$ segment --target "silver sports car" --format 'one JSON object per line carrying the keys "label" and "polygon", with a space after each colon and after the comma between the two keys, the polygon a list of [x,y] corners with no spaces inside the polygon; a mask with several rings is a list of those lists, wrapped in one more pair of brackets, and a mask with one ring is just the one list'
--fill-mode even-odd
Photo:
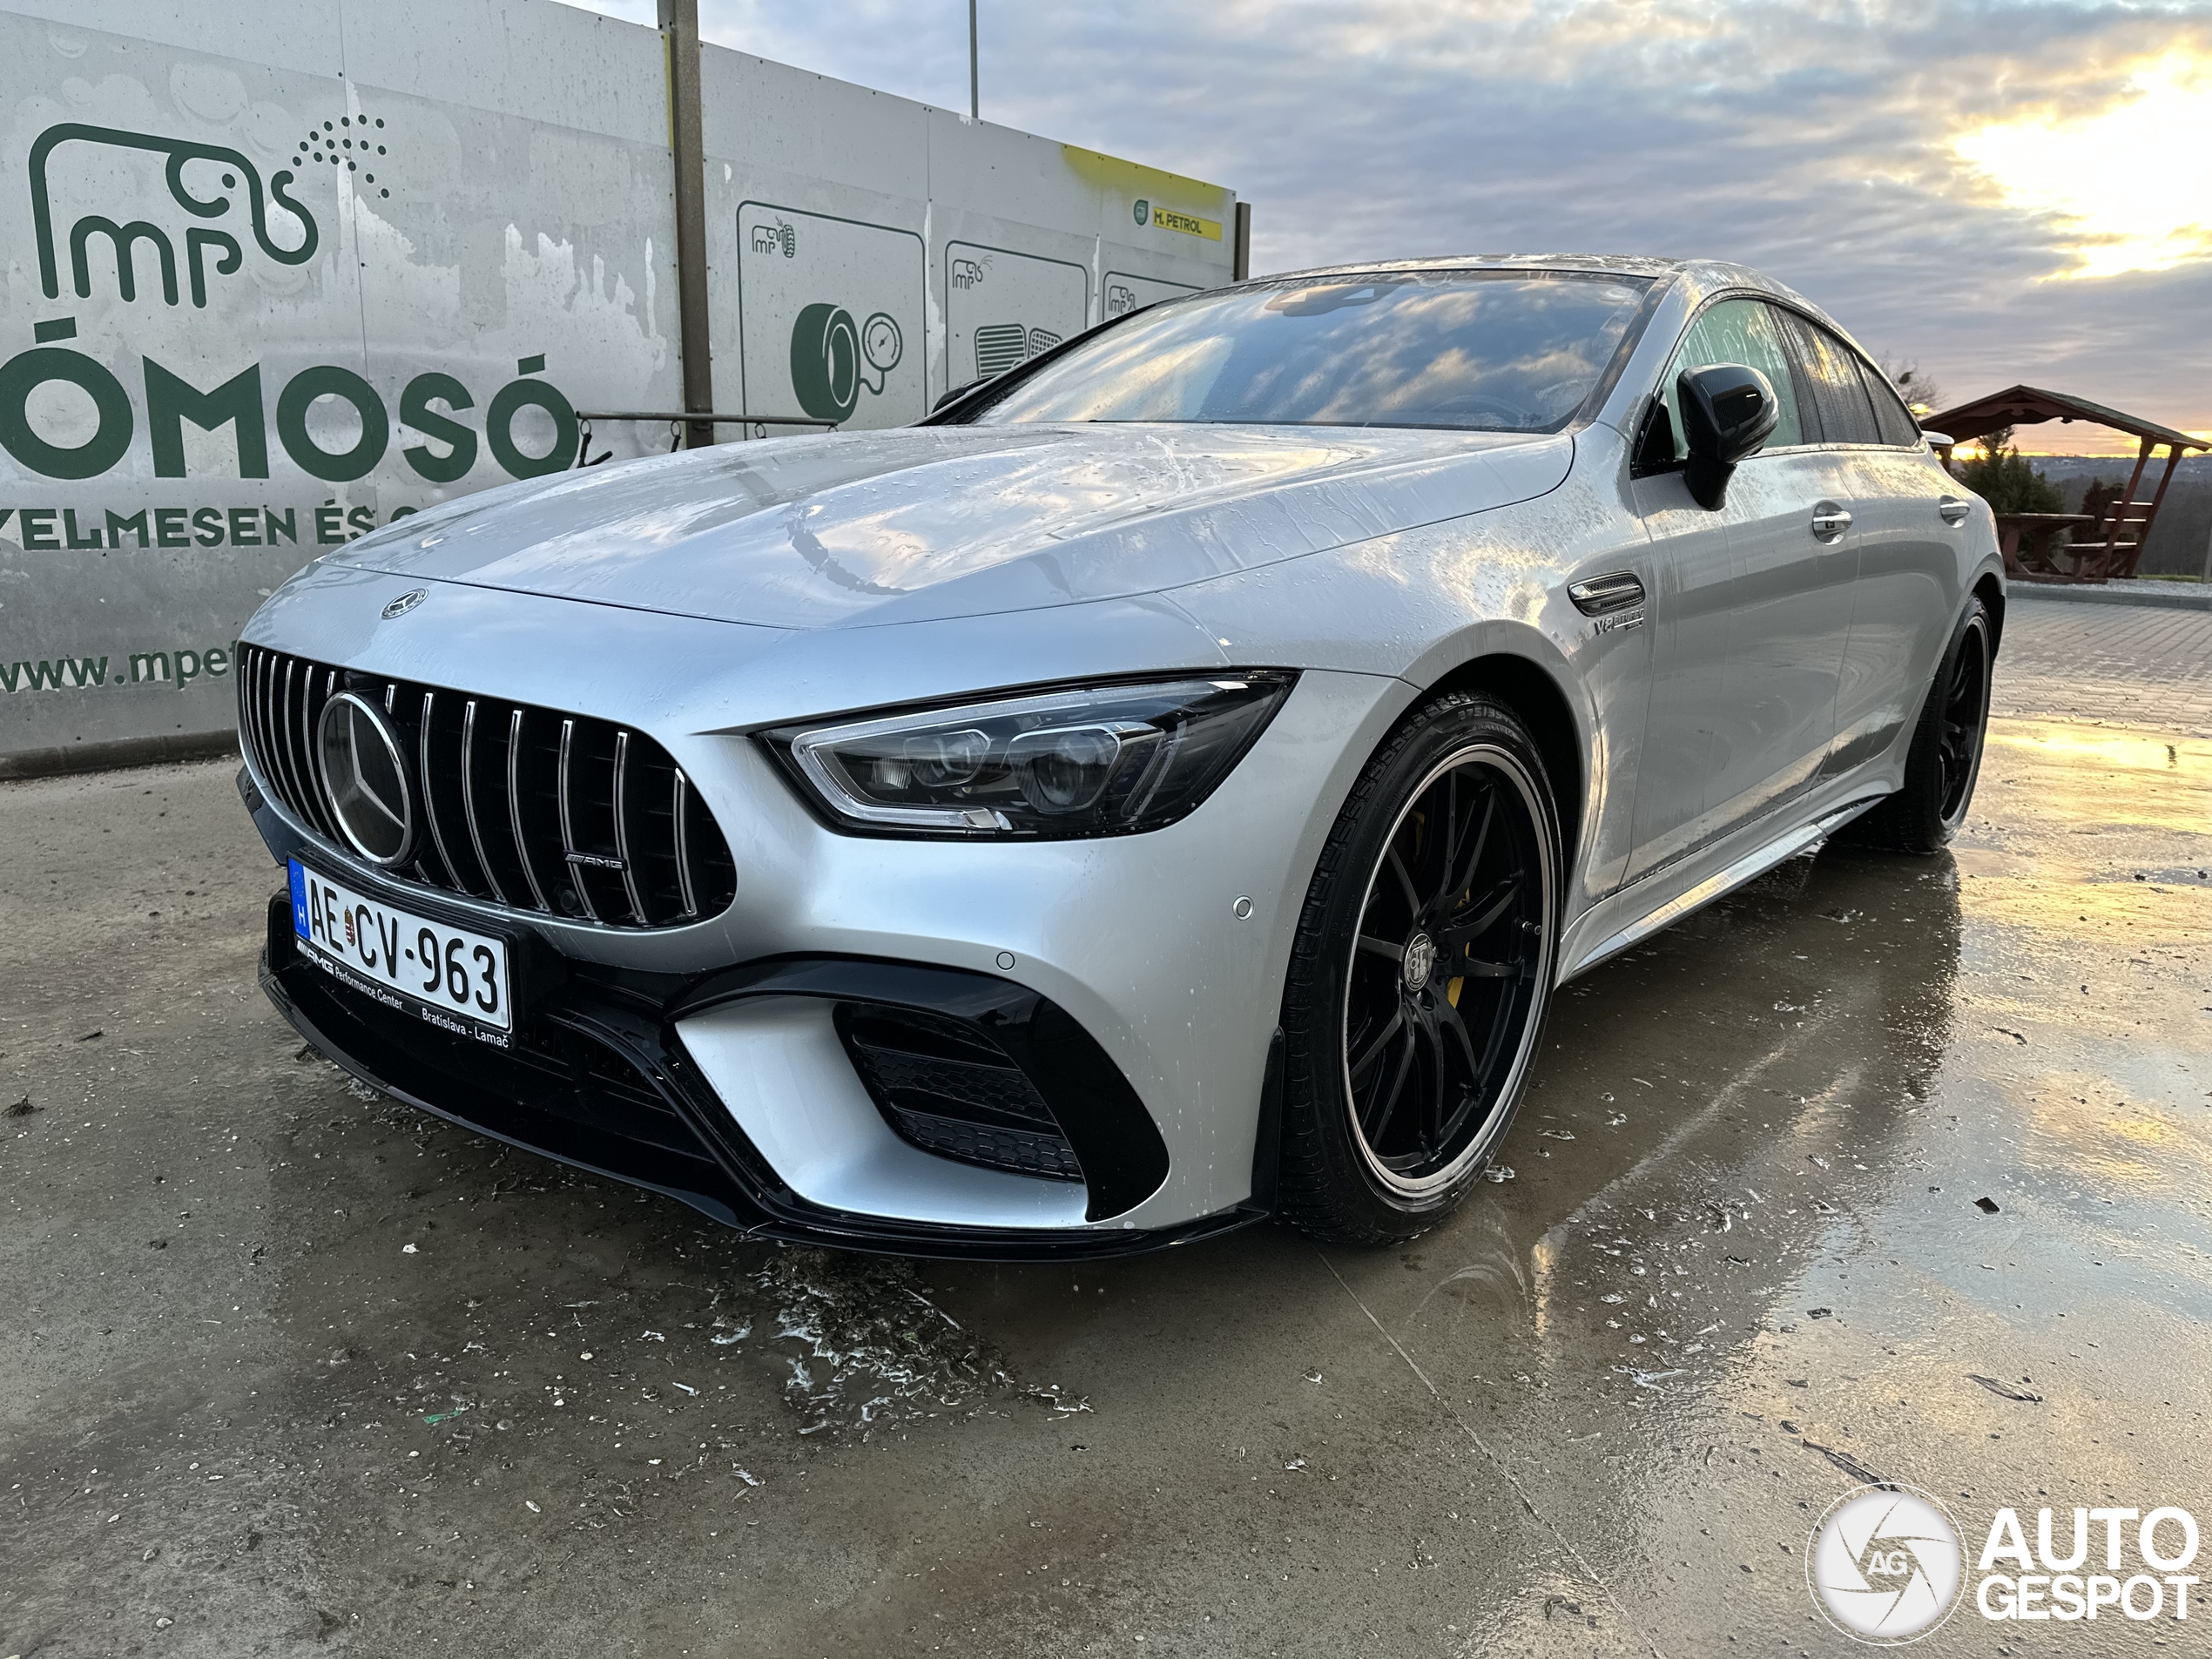
{"label": "silver sports car", "polygon": [[486,1134],[671,1194],[745,1230],[865,1248],[1015,1258],[1121,1252],[1194,1239],[1274,1212],[1335,1241],[1397,1241],[1433,1224],[1467,1196],[1511,1123],[1554,987],[1827,835],[1925,853],[1952,836],[1973,793],[2005,597],[1992,515],[1951,480],[1887,380],[1815,306],[1746,268],[1635,259],[1526,256],[1359,266],[1252,281],[1124,315],[948,398],[917,428],[737,444],[522,482],[412,516],[307,567],[265,604],[241,639],[242,795],[289,880],[271,903],[264,986],[309,1042],[381,1090]]}

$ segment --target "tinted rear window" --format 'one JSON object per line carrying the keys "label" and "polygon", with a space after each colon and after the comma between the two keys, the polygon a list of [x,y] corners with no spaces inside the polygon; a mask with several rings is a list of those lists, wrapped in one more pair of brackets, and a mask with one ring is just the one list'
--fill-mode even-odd
{"label": "tinted rear window", "polygon": [[1897,446],[1916,445],[1921,442],[1921,428],[1885,375],[1861,359],[1860,367],[1873,408],[1883,442]]}
{"label": "tinted rear window", "polygon": [[1821,427],[1819,441],[1827,444],[1881,444],[1884,440],[1855,354],[1841,341],[1803,318],[1791,314],[1788,320],[1797,340],[1804,374]]}

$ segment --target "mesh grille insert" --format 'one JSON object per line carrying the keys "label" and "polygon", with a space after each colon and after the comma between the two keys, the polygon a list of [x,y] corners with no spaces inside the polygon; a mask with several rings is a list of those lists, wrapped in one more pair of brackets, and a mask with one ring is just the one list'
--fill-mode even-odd
{"label": "mesh grille insert", "polygon": [[965,1162],[1055,1179],[1079,1182],[1084,1178],[1079,1163],[1045,1100],[1012,1059],[978,1027],[914,1011],[860,1004],[840,1004],[835,1022],[856,1069],[894,1130],[923,1150]]}

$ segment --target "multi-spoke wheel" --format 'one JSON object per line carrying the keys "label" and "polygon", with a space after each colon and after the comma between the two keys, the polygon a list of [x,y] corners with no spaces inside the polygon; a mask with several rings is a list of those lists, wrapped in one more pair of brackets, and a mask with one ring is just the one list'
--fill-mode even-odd
{"label": "multi-spoke wheel", "polygon": [[1988,632],[1986,617],[1976,617],[1953,653],[1949,682],[1944,692],[1937,749],[1938,774],[1936,790],[1941,818],[1949,829],[1963,821],[1976,779],[1982,752],[1990,692]]}
{"label": "multi-spoke wheel", "polygon": [[1934,853],[1948,843],[1965,822],[1982,758],[1994,660],[1994,632],[1987,610],[1979,598],[1971,599],[1940,663],[1915,730],[1902,788],[1850,826],[1846,838],[1861,844],[1915,853]]}
{"label": "multi-spoke wheel", "polygon": [[1312,1232],[1351,1242],[1390,1242],[1428,1227],[1462,1197],[1510,1123],[1534,1049],[1553,976],[1559,886],[1555,811],[1536,747],[1511,711],[1489,699],[1459,693],[1437,699],[1410,718],[1368,766],[1334,829],[1309,894],[1285,996],[1286,1109],[1281,1189],[1285,1213]]}

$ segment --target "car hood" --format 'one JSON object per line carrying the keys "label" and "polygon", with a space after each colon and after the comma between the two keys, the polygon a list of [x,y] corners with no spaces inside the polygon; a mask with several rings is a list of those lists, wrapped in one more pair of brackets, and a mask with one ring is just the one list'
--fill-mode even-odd
{"label": "car hood", "polygon": [[1574,453],[1571,437],[1407,430],[1103,424],[1100,425],[917,428],[733,444],[550,477],[468,497],[398,522],[328,561],[367,570],[778,628],[869,625],[1021,610],[1157,591],[1521,501],[1558,486]]}

